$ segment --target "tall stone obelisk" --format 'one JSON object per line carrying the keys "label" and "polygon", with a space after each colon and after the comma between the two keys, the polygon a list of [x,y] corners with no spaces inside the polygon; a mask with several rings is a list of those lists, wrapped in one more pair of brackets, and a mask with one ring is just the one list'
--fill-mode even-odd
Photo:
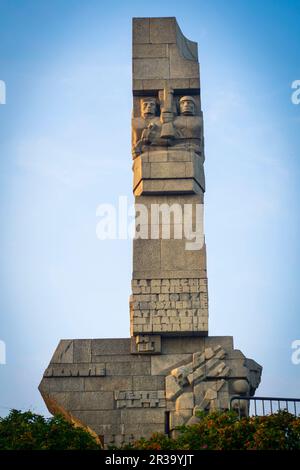
{"label": "tall stone obelisk", "polygon": [[[246,358],[241,351],[234,349],[232,337],[213,337],[208,335],[208,305],[206,256],[202,225],[204,184],[204,149],[197,44],[186,39],[180,31],[175,18],[135,18],[133,22],[133,112],[132,129],[133,187],[136,211],[136,236],[133,242],[133,261],[132,294],[130,301],[130,338],[103,339],[61,340],[44,374],[39,389],[50,412],[60,412],[69,420],[87,428],[99,436],[105,445],[122,445],[142,436],[148,437],[156,431],[174,436],[178,425],[196,423],[198,410],[228,409],[231,397],[253,395],[259,383],[262,369],[255,361]],[[240,400],[247,415],[247,401]]]}
{"label": "tall stone obelisk", "polygon": [[133,271],[131,311],[131,334],[188,335],[208,335],[208,302],[206,260],[206,250],[203,242],[202,211],[205,186],[203,166],[204,161],[203,122],[201,107],[199,71],[197,44],[186,39],[181,32],[174,18],[138,18],[133,20],[133,98],[132,147],[134,178],[133,187],[137,207],[143,206],[148,212],[148,234],[143,225],[142,213],[137,208],[137,237],[133,243]]}

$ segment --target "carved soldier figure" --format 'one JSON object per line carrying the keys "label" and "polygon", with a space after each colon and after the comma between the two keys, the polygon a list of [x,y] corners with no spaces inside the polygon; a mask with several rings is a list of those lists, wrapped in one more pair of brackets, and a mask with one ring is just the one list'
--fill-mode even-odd
{"label": "carved soldier figure", "polygon": [[196,103],[195,99],[191,96],[182,96],[179,101],[179,109],[180,115],[175,118],[174,122],[174,126],[176,130],[176,140],[174,143],[176,147],[189,149],[194,150],[197,154],[202,155],[202,148],[201,143],[203,130],[202,121],[202,116],[197,115],[196,110]]}
{"label": "carved soldier figure", "polygon": [[141,99],[141,117],[134,118],[132,124],[132,147],[133,159],[139,155],[149,147],[153,150],[159,150],[168,147],[179,149],[193,150],[197,154],[202,156],[202,148],[201,144],[202,138],[202,118],[196,112],[196,100],[191,96],[184,96],[179,99],[179,115],[175,117],[171,111],[172,107],[173,93],[166,89],[164,95],[168,97],[164,99],[166,106],[166,99],[170,101],[167,108],[163,107],[160,118],[157,114],[157,100],[153,97],[149,97]]}
{"label": "carved soldier figure", "polygon": [[157,115],[157,100],[153,97],[148,97],[141,100],[141,117],[133,118],[132,127],[132,153],[134,158],[142,153],[145,146],[149,145],[159,138],[161,125],[159,117]]}

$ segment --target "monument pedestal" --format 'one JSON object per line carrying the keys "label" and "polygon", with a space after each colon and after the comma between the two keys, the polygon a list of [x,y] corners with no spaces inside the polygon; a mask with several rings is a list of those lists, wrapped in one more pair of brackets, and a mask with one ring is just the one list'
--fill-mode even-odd
{"label": "monument pedestal", "polygon": [[141,353],[132,353],[131,339],[62,340],[54,354],[41,382],[39,389],[51,414],[59,412],[64,414],[67,419],[91,430],[103,439],[106,446],[128,443],[142,436],[149,438],[153,432],[167,433],[174,437],[175,427],[182,424],[190,424],[197,421],[195,413],[199,410],[228,409],[231,396],[243,394],[253,394],[260,381],[261,367],[253,360],[245,358],[241,351],[233,349],[233,337],[164,337],[154,336],[143,344],[153,344],[154,350]]}

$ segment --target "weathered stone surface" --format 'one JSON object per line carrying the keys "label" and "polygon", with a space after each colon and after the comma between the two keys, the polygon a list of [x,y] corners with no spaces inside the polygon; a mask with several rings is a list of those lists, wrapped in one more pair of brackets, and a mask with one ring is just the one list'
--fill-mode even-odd
{"label": "weathered stone surface", "polygon": [[133,44],[139,44],[150,43],[150,19],[148,18],[134,18],[133,23]]}
{"label": "weathered stone surface", "polygon": [[247,380],[240,379],[236,379],[238,380],[233,381],[231,385],[232,387],[232,391],[238,395],[248,395],[249,393],[249,388],[250,390],[249,384]]}
{"label": "weathered stone surface", "polygon": [[182,365],[187,362],[191,359],[191,355],[187,354],[164,354],[160,356],[155,356],[151,357],[151,375],[160,375],[164,376],[168,374],[171,370]]}
{"label": "weathered stone surface", "polygon": [[148,361],[145,360],[143,363],[139,362],[119,362],[115,361],[106,363],[106,370],[108,376],[127,375],[132,375],[130,376],[136,375],[140,376],[141,375],[150,375],[150,371],[151,367],[150,362],[150,358],[148,357]]}
{"label": "weathered stone surface", "polygon": [[133,59],[138,58],[167,58],[168,56],[168,48],[166,44],[142,44],[134,43],[133,46]]}
{"label": "weathered stone surface", "polygon": [[[170,429],[171,431],[175,429],[175,427],[183,425],[192,417],[192,410],[191,410],[186,409],[178,411],[174,411],[170,413]],[[175,438],[174,434],[173,435]]]}
{"label": "weathered stone surface", "polygon": [[77,340],[73,342],[73,346],[74,350],[73,352],[74,358],[74,362],[81,363],[90,363],[91,361],[91,340]]}
{"label": "weathered stone surface", "polygon": [[[162,350],[163,354],[173,354],[177,352],[183,354],[191,354],[197,351],[202,351],[204,348],[204,337],[194,337],[184,338],[177,337],[173,338],[172,336],[168,338],[164,338],[162,345]],[[188,362],[192,361],[192,356],[189,355],[187,361]],[[177,366],[175,364],[174,368]]]}
{"label": "weathered stone surface", "polygon": [[60,403],[62,407],[69,409],[72,414],[72,410],[83,410],[87,408],[90,410],[109,410],[113,409],[114,401],[114,395],[112,391],[82,392],[75,391],[73,392],[52,392],[51,397],[59,403]]}
{"label": "weathered stone surface", "polygon": [[85,379],[77,377],[75,381],[73,377],[61,377],[57,378],[51,377],[44,377],[42,384],[42,387],[45,392],[50,393],[54,391],[58,392],[77,391],[85,391]]}
{"label": "weathered stone surface", "polygon": [[[239,380],[247,380],[243,376],[237,377],[231,373],[227,376],[208,381],[202,375],[197,383],[198,378],[189,381],[190,373],[201,369],[209,372],[225,361],[225,367],[234,361],[228,357],[241,357],[241,353],[229,348],[233,338],[211,337],[208,346],[205,350],[206,338],[188,337],[162,337],[161,355],[154,356],[131,354],[123,356],[124,345],[129,341],[119,340],[120,354],[114,343],[112,356],[102,355],[107,373],[111,374],[103,377],[45,377],[40,386],[40,390],[50,410],[67,410],[69,416],[84,423],[100,435],[104,434],[106,443],[127,442],[132,431],[134,438],[144,435],[143,425],[149,433],[165,428],[166,410],[170,411],[170,423],[177,425],[194,422],[196,418],[192,418],[198,409],[226,409],[229,405],[230,397],[237,393],[234,384]],[[101,348],[98,339],[97,352],[107,352],[106,341]],[[83,363],[67,365],[76,368],[83,367]],[[225,357],[223,347],[218,342],[227,347]],[[251,370],[255,370],[254,360],[251,364]],[[153,286],[162,282],[154,280]],[[174,351],[183,351],[180,355]],[[158,426],[154,430],[151,426]]]}
{"label": "weathered stone surface", "polygon": [[166,398],[169,400],[174,400],[181,392],[181,387],[176,380],[172,375],[168,375],[166,378],[165,386],[166,390]]}
{"label": "weathered stone surface", "polygon": [[133,378],[131,375],[127,376],[111,376],[103,377],[84,378],[84,391],[106,391],[125,390],[132,389],[133,383]]}
{"label": "weathered stone surface", "polygon": [[153,179],[141,179],[135,188],[134,191],[135,196],[139,196],[149,194],[158,194],[162,193],[167,194],[174,194],[178,193],[187,194],[203,194],[203,189],[194,178],[177,178]]}
{"label": "weathered stone surface", "polygon": [[133,275],[132,278],[137,280],[140,279],[165,279],[165,278],[169,279],[188,278],[194,279],[195,278],[204,278],[207,274],[206,269],[200,269],[178,270],[170,270],[160,269],[157,267],[154,269],[150,269],[142,271],[133,271]]}
{"label": "weathered stone surface", "polygon": [[192,392],[185,392],[177,398],[176,403],[176,411],[187,410],[192,410],[194,407],[194,393]]}
{"label": "weathered stone surface", "polygon": [[125,354],[130,354],[130,338],[107,338],[105,339],[96,339],[92,340],[91,344],[92,352],[92,357],[104,355],[111,355],[118,354],[116,355]]}
{"label": "weathered stone surface", "polygon": [[61,340],[52,358],[52,363],[65,363],[63,364],[69,363],[73,363],[73,349],[74,341],[72,340]]}
{"label": "weathered stone surface", "polygon": [[121,411],[121,422],[131,425],[148,423],[149,424],[165,424],[165,416],[164,409],[125,409]]}
{"label": "weathered stone surface", "polygon": [[103,425],[110,425],[114,424],[117,425],[121,424],[121,414],[119,410],[114,409],[112,410],[78,410],[74,411],[74,416],[78,418],[81,422],[89,423],[92,427],[92,428],[96,430],[96,426]]}
{"label": "weathered stone surface", "polygon": [[[132,378],[133,382],[133,390],[164,390],[165,388],[165,383],[164,376],[160,376],[154,375],[148,376],[143,375],[139,376],[135,376]],[[122,388],[124,389],[128,389],[128,387],[126,388]]]}

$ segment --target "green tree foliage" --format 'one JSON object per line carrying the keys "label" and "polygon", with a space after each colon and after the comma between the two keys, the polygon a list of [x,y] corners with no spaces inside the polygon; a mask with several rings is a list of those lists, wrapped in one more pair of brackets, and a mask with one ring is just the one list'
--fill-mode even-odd
{"label": "green tree foliage", "polygon": [[177,428],[178,432],[178,438],[172,439],[163,434],[153,434],[149,440],[142,438],[131,444],[123,447],[123,449],[166,450],[274,450],[300,450],[300,418],[293,415],[284,410],[267,416],[259,416],[239,419],[238,415],[234,412],[220,412],[206,413],[202,412],[198,416],[200,419],[199,423],[189,426],[181,426]]}
{"label": "green tree foliage", "polygon": [[[239,419],[238,415],[234,412],[224,412],[202,413],[198,415],[200,419],[198,423],[190,426],[182,426],[177,429],[177,437],[172,439],[163,434],[153,434],[149,440],[142,438],[129,445],[125,446],[121,449],[164,450],[268,450],[272,449],[285,450],[300,450],[300,418],[285,411],[263,417],[252,417]],[[0,418],[0,450],[100,450],[101,446],[97,443],[92,435],[81,428],[75,427],[59,415],[48,419],[29,411],[23,413],[13,409],[6,418]]]}
{"label": "green tree foliage", "polygon": [[0,418],[0,450],[97,450],[101,448],[92,435],[88,432],[81,428],[76,427],[67,421],[61,416],[57,416],[47,419],[40,415],[28,411],[23,413],[17,410],[12,410],[8,416],[4,418]]}

